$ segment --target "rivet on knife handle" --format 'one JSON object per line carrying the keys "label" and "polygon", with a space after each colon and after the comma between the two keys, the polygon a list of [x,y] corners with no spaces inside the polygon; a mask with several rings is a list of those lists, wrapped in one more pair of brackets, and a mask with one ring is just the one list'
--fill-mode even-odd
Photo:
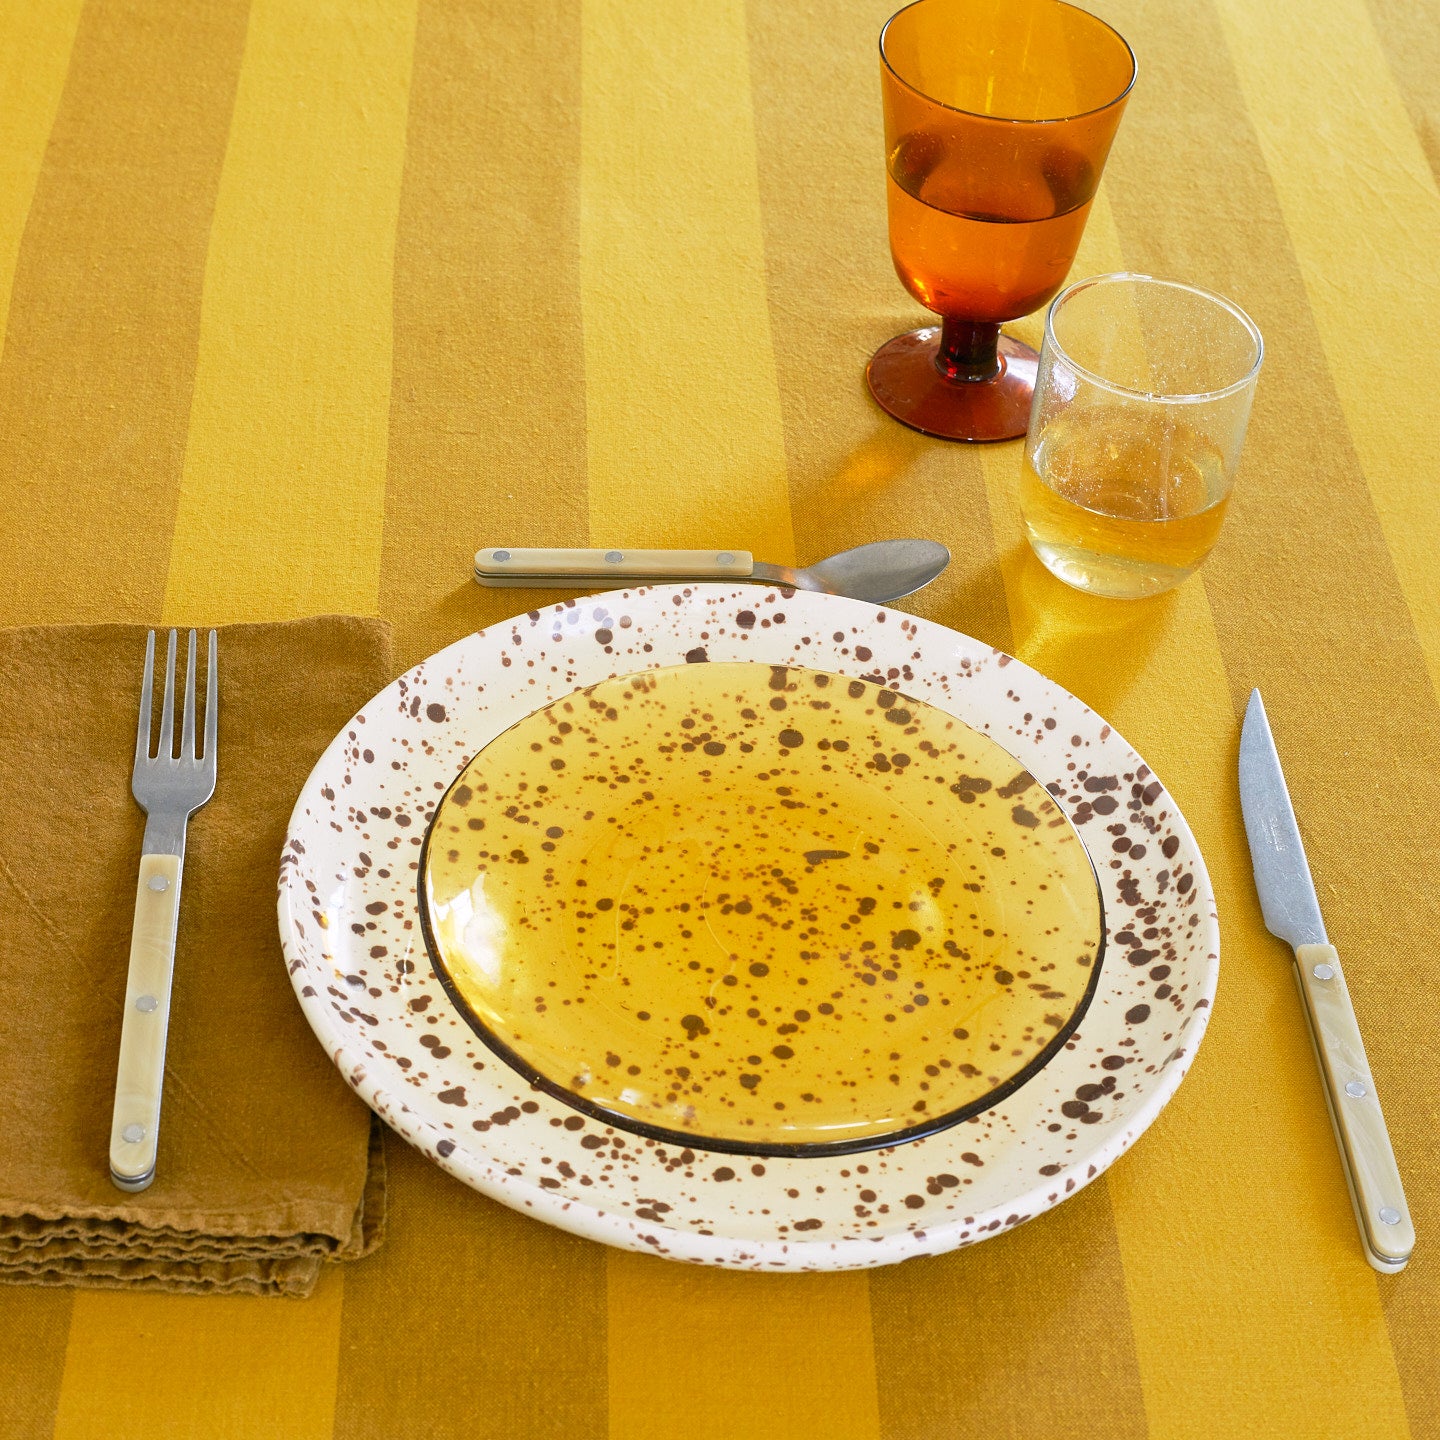
{"label": "rivet on knife handle", "polygon": [[746,551],[589,549],[496,548],[484,548],[475,553],[475,579],[483,585],[524,583],[527,579],[539,584],[565,583],[567,579],[587,580],[612,576],[619,580],[640,578],[693,579],[749,578],[753,568],[752,554]]}
{"label": "rivet on knife handle", "polygon": [[1306,944],[1295,948],[1299,984],[1358,1221],[1371,1266],[1388,1274],[1404,1267],[1414,1246],[1414,1231],[1396,1162],[1336,950],[1328,944]]}

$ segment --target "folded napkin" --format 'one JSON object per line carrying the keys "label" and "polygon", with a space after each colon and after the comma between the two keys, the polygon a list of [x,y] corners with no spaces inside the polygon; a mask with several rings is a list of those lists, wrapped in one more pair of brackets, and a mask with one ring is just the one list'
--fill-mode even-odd
{"label": "folded napkin", "polygon": [[390,678],[390,637],[381,622],[335,617],[220,630],[218,781],[213,799],[189,822],[156,1179],[146,1192],[126,1195],[108,1179],[108,1142],[143,817],[129,792],[146,631],[128,625],[0,629],[0,1282],[299,1295],[311,1292],[324,1262],[364,1256],[380,1242],[385,1204],[381,1129],[343,1081],[307,1025],[286,975],[276,924],[276,876],[289,813],[310,768],[351,714]]}

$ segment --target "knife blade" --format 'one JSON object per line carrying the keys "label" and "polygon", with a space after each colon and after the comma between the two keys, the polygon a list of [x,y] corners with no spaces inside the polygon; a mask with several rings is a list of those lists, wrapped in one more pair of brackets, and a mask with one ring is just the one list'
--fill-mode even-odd
{"label": "knife blade", "polygon": [[1414,1245],[1413,1224],[1337,951],[1329,943],[1293,807],[1258,688],[1252,692],[1242,728],[1239,761],[1241,807],[1266,929],[1291,946],[1295,961],[1295,974],[1367,1261],[1377,1270],[1391,1274],[1405,1267]]}

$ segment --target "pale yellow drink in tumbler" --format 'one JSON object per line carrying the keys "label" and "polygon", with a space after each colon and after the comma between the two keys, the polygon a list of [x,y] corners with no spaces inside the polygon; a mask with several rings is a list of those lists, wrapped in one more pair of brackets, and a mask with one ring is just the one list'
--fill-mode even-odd
{"label": "pale yellow drink in tumbler", "polygon": [[1116,598],[1157,594],[1181,582],[1206,558],[1221,532],[1262,352],[1259,333],[1238,308],[1203,291],[1137,276],[1105,276],[1073,286],[1054,302],[1047,327],[1019,495],[1030,544],[1048,569],[1077,588]]}

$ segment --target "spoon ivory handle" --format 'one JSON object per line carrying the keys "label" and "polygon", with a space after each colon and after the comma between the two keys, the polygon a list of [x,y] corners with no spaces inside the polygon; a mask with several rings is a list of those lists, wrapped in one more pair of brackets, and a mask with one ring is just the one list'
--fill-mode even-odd
{"label": "spoon ivory handle", "polygon": [[666,550],[486,548],[477,551],[473,567],[476,581],[484,586],[564,586],[568,581],[610,577],[620,580],[642,578],[745,579],[753,575],[752,553],[738,550]]}

